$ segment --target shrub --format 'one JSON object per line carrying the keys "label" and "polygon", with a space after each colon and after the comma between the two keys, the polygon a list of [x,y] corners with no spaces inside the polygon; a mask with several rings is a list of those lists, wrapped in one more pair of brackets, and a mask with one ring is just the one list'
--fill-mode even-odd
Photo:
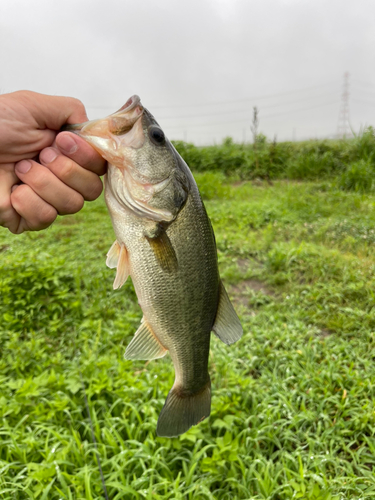
{"label": "shrub", "polygon": [[231,138],[226,138],[220,145],[200,147],[181,141],[174,142],[176,148],[192,170],[196,172],[214,171],[221,172],[227,176],[235,176],[245,179],[261,178],[266,179],[284,178],[301,179],[320,179],[324,177],[333,178],[346,171],[348,165],[363,159],[375,167],[375,131],[373,127],[368,127],[354,138],[347,140],[334,140],[306,141],[298,143],[286,142],[277,144],[276,140],[270,142],[264,135],[259,134],[255,149],[253,144],[235,144]]}
{"label": "shrub", "polygon": [[375,129],[370,126],[364,130],[354,138],[350,144],[350,156],[352,160],[366,159],[374,165],[375,165]]}
{"label": "shrub", "polygon": [[374,177],[375,173],[373,165],[369,159],[366,160],[362,159],[349,165],[348,166],[345,172],[342,173],[338,180],[338,184],[340,189],[350,191],[364,192],[368,192],[372,190],[374,186]]}
{"label": "shrub", "polygon": [[322,154],[317,150],[301,154],[291,161],[286,171],[286,177],[293,179],[315,179],[332,175],[337,169],[338,160],[334,156],[333,151],[327,151]]}

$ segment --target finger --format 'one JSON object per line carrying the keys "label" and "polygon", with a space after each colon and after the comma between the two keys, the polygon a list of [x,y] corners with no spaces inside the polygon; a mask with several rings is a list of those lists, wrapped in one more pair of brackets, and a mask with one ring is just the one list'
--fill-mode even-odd
{"label": "finger", "polygon": [[11,194],[11,202],[14,208],[20,217],[15,233],[19,234],[25,231],[37,230],[41,230],[51,225],[57,216],[57,210],[42,199],[28,186],[24,184],[17,187]]}
{"label": "finger", "polygon": [[22,140],[13,140],[5,135],[3,133],[2,142],[7,144],[6,151],[2,150],[0,152],[2,162],[12,162],[14,167],[15,161],[37,157],[40,151],[45,148],[52,145],[56,136],[56,132],[48,129],[44,130],[27,130],[26,124],[24,129],[18,131],[18,139],[22,138]]}
{"label": "finger", "polygon": [[32,115],[41,129],[47,128],[53,130],[59,130],[64,123],[81,123],[88,120],[84,105],[80,100],[71,97],[59,96],[51,96],[29,91],[19,91],[12,93],[12,98],[16,99],[21,102],[31,111]]}
{"label": "finger", "polygon": [[20,216],[13,207],[11,201],[11,191],[14,186],[19,180],[14,172],[14,164],[9,164],[5,165],[1,165],[0,172],[0,226],[8,228],[11,232],[16,233],[20,220]]}
{"label": "finger", "polygon": [[41,163],[47,167],[53,174],[65,184],[82,195],[85,200],[92,201],[99,197],[103,188],[102,182],[99,177],[99,176],[89,170],[87,170],[68,157],[61,155],[59,150],[54,148],[47,148],[42,151],[39,158]]}
{"label": "finger", "polygon": [[57,212],[61,215],[76,213],[83,207],[84,201],[82,195],[69,187],[54,175],[49,169],[42,166],[36,162],[31,160],[24,160],[16,164],[15,169],[17,175],[22,182],[27,185],[43,200],[50,205],[55,208]]}
{"label": "finger", "polygon": [[70,158],[83,167],[99,175],[103,175],[106,171],[106,162],[85,140],[74,134],[69,132],[61,132],[56,138],[56,145],[62,153]]}

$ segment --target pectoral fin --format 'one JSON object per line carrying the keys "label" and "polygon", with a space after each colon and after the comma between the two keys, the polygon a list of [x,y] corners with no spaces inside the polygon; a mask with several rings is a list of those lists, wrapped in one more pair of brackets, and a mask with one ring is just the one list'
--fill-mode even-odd
{"label": "pectoral fin", "polygon": [[178,268],[177,256],[169,238],[165,230],[161,230],[158,236],[151,238],[147,236],[146,237],[155,256],[161,268],[165,271],[171,273],[177,270]]}
{"label": "pectoral fin", "polygon": [[[116,289],[120,288],[126,281],[129,275],[129,270],[128,253],[126,248],[124,244],[121,244],[118,257],[117,264],[117,271],[115,279],[113,284],[113,288]],[[115,261],[115,257],[110,257],[108,253],[107,263],[109,259],[111,264]],[[117,250],[113,250],[114,255]],[[111,247],[110,253],[113,247]]]}
{"label": "pectoral fin", "polygon": [[125,359],[149,360],[162,357],[166,354],[167,350],[160,342],[143,317],[141,324],[127,348],[125,354]]}
{"label": "pectoral fin", "polygon": [[117,267],[118,262],[121,248],[119,244],[116,240],[111,247],[107,254],[107,258],[106,263],[107,267],[112,268],[110,269]]}
{"label": "pectoral fin", "polygon": [[240,321],[236,313],[224,287],[221,281],[220,284],[220,291],[219,302],[214,325],[212,329],[216,336],[226,344],[229,345],[235,342],[241,338],[243,331]]}

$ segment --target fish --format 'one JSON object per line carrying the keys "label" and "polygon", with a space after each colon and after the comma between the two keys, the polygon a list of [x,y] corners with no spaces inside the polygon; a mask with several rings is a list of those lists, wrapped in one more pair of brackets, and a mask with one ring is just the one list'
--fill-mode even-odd
{"label": "fish", "polygon": [[105,198],[116,238],[107,255],[106,266],[116,270],[113,288],[118,290],[131,277],[143,316],[139,327],[126,349],[124,357],[128,360],[150,360],[163,357],[169,351],[175,370],[175,379],[158,419],[156,433],[162,437],[179,436],[210,415],[211,407],[211,383],[208,367],[211,331],[228,346],[240,339],[243,333],[242,326],[220,278],[214,232],[192,173],[151,113],[142,105],[139,96],[133,95],[119,110],[108,117],[65,127],[86,140],[109,163],[105,179]]}

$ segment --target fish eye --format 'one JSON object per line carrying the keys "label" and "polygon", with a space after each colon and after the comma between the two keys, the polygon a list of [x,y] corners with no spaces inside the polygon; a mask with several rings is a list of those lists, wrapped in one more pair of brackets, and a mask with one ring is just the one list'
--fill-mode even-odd
{"label": "fish eye", "polygon": [[161,128],[155,125],[153,125],[149,127],[149,136],[152,142],[157,145],[163,145],[165,141],[165,137],[164,133],[161,129]]}

